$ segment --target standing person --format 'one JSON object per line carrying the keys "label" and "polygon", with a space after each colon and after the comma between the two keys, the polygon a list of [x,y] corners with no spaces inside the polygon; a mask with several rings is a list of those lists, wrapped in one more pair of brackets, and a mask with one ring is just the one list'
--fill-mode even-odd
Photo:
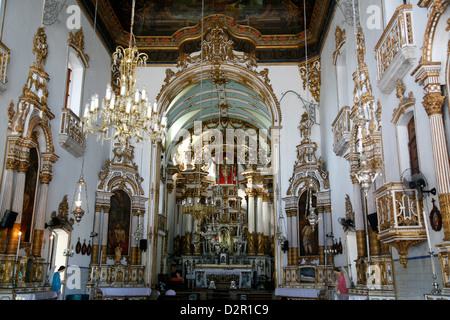
{"label": "standing person", "polygon": [[61,300],[61,279],[60,275],[63,271],[64,273],[65,268],[64,266],[60,266],[57,272],[54,273],[52,281],[52,291],[53,291],[57,293],[57,299],[60,300]]}
{"label": "standing person", "polygon": [[336,293],[341,295],[348,294],[348,290],[346,281],[345,276],[341,270],[341,269],[336,267],[336,268],[333,269],[333,272],[338,276],[336,288]]}

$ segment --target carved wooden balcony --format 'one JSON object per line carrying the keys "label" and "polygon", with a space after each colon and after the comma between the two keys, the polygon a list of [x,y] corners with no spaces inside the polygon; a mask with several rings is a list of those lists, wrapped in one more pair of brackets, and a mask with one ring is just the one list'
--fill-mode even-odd
{"label": "carved wooden balcony", "polygon": [[64,108],[62,112],[61,124],[61,128],[59,138],[59,144],[77,158],[83,155],[85,150],[86,144],[84,131],[82,125],[80,118],[76,115],[69,109]]}
{"label": "carved wooden balcony", "polygon": [[344,156],[347,151],[348,150],[351,136],[351,123],[350,116],[351,112],[350,107],[346,106],[341,109],[332,125],[332,131],[334,135],[334,141],[333,150],[337,156]]}
{"label": "carved wooden balcony", "polygon": [[0,91],[4,91],[6,89],[8,80],[7,77],[7,73],[8,67],[10,60],[10,55],[11,51],[1,42],[0,43]]}
{"label": "carved wooden balcony", "polygon": [[408,71],[415,61],[417,56],[417,48],[414,40],[412,14],[413,6],[409,4],[398,7],[386,28],[375,48],[378,72],[378,86],[384,94],[390,94],[396,86],[397,79],[402,78]]}
{"label": "carved wooden balcony", "polygon": [[422,208],[422,203],[418,198],[418,194],[416,190],[409,190],[401,183],[388,183],[373,193],[376,198],[378,218],[378,237],[380,241],[388,245],[396,248],[400,256],[400,261],[406,268],[409,248],[417,244],[427,240],[426,229],[423,221]]}

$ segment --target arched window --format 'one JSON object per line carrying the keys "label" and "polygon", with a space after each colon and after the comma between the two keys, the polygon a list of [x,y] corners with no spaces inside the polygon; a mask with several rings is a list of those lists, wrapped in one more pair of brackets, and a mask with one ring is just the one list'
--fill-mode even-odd
{"label": "arched window", "polygon": [[348,83],[347,58],[345,46],[341,50],[341,54],[337,57],[336,66],[336,82],[338,98],[338,105],[339,109],[345,106],[349,106],[349,90]]}
{"label": "arched window", "polygon": [[412,174],[419,173],[420,169],[418,149],[416,131],[415,118],[412,109],[398,120],[397,127],[398,151],[399,159],[400,173],[403,173],[405,170],[410,169]]}
{"label": "arched window", "polygon": [[84,79],[85,69],[84,65],[76,55],[74,50],[70,49],[68,57],[67,74],[66,85],[65,108],[70,109],[75,115],[80,116],[81,112],[81,105]]}
{"label": "arched window", "polygon": [[410,167],[412,171],[412,174],[416,174],[420,172],[417,145],[416,132],[415,125],[415,121],[414,117],[411,117],[410,121],[409,121],[407,126],[408,132],[408,149],[409,153]]}

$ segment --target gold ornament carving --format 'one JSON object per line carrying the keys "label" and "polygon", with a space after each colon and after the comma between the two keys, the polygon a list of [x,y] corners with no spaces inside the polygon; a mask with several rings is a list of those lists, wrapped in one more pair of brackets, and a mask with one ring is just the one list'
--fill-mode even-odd
{"label": "gold ornament carving", "polygon": [[333,64],[336,65],[338,57],[342,53],[341,51],[346,42],[346,30],[344,29],[342,29],[338,26],[337,25],[335,32],[336,49],[335,50],[333,54]]}
{"label": "gold ornament carving", "polygon": [[36,61],[34,64],[35,67],[40,70],[43,71],[43,67],[46,63],[46,62],[48,55],[48,50],[47,37],[45,33],[45,27],[42,27],[38,29],[37,33],[34,38],[33,47],[33,52],[36,56]]}
{"label": "gold ornament carving", "polygon": [[308,88],[315,100],[318,102],[320,101],[321,76],[321,66],[320,57],[316,57],[308,61],[308,66],[306,66],[306,62],[300,64],[300,74],[303,81],[303,88],[306,89]]}
{"label": "gold ornament carving", "polygon": [[393,112],[392,123],[397,124],[400,119],[406,112],[410,107],[414,107],[416,101],[414,97],[413,92],[410,92],[408,97],[405,97],[406,87],[401,79],[397,79],[397,84],[396,95],[398,99],[399,97],[400,102],[399,106]]}
{"label": "gold ornament carving", "polygon": [[77,53],[77,57],[81,59],[86,67],[88,67],[89,59],[89,55],[85,54],[84,51],[85,48],[84,37],[83,29],[81,28],[74,34],[71,32],[69,35],[68,43],[70,47],[72,47]]}
{"label": "gold ornament carving", "polygon": [[442,115],[442,110],[444,103],[445,99],[445,95],[444,97],[441,92],[428,92],[424,97],[423,105],[424,105],[426,111],[429,116],[436,115]]}
{"label": "gold ornament carving", "polygon": [[444,241],[450,241],[450,194],[439,194],[439,202],[442,214],[442,219],[444,234]]}

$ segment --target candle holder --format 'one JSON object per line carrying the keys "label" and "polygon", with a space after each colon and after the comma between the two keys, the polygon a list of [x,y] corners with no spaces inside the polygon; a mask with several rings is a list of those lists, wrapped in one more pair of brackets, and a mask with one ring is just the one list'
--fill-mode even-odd
{"label": "candle holder", "polygon": [[73,247],[72,249],[67,248],[69,249],[65,249],[63,253],[64,256],[69,257],[73,257],[74,253]]}

